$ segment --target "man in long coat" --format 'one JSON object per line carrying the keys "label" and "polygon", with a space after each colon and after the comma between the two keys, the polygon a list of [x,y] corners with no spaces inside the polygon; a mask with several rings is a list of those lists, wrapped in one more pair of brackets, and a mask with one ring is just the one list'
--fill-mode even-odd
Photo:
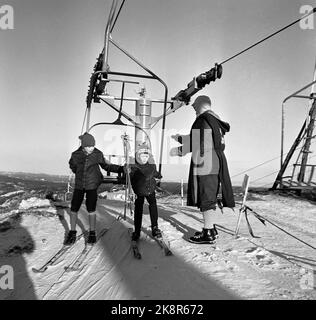
{"label": "man in long coat", "polygon": [[190,241],[194,243],[214,243],[218,236],[213,217],[216,209],[217,197],[221,186],[222,197],[221,201],[223,206],[233,208],[235,204],[226,158],[224,152],[225,147],[224,140],[224,134],[230,130],[230,125],[219,118],[211,109],[211,101],[209,97],[203,95],[196,98],[192,105],[196,112],[196,119],[193,124],[189,135],[186,136],[176,135],[172,137],[183,145],[170,151],[170,156],[183,156],[190,152],[192,153],[191,160],[188,183],[187,202],[187,206],[194,206],[199,208],[203,215],[204,221],[204,227],[201,232],[197,232],[194,236],[190,237]]}

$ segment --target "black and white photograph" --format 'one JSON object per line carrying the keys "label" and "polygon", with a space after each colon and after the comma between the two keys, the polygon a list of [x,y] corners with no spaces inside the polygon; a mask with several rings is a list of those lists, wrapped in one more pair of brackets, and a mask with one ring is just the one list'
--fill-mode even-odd
{"label": "black and white photograph", "polygon": [[24,0],[2,0],[0,7],[0,300],[66,300],[113,301],[104,312],[104,317],[131,318],[168,317],[211,317],[213,307],[206,303],[222,300],[273,301],[316,300],[316,6],[314,1],[298,0]]}

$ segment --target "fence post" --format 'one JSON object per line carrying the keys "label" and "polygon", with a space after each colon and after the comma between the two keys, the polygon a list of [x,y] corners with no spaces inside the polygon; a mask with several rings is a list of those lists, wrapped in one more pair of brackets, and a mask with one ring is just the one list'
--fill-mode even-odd
{"label": "fence post", "polygon": [[181,179],[181,205],[184,206],[183,190],[183,179]]}

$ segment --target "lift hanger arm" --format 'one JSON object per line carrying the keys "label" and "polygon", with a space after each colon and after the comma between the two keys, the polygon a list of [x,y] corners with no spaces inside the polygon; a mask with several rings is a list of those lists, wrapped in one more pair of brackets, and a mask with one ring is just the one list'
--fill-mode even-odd
{"label": "lift hanger arm", "polygon": [[[193,78],[193,79],[189,84],[188,82],[187,88],[178,92],[175,97],[172,98],[172,100],[176,100],[182,102],[187,105],[189,103],[192,96],[199,91],[204,88],[205,85],[211,83],[209,82],[214,81],[221,78],[223,70],[221,65],[215,64],[215,67]],[[177,106],[177,110],[179,107],[181,106]]]}

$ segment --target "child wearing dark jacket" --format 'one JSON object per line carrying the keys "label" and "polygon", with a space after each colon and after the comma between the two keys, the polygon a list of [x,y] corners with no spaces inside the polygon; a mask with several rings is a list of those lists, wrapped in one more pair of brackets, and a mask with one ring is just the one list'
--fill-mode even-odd
{"label": "child wearing dark jacket", "polygon": [[152,236],[158,238],[162,236],[160,231],[158,227],[158,212],[155,193],[156,183],[155,178],[161,179],[162,177],[157,170],[154,163],[149,162],[151,155],[150,150],[146,148],[142,148],[137,151],[135,157],[135,163],[130,166],[131,172],[130,170],[131,181],[132,187],[137,197],[135,201],[134,222],[134,231],[132,235],[132,240],[136,241],[139,239],[141,230],[144,200],[146,199],[149,205],[149,210],[151,222]]}
{"label": "child wearing dark jacket", "polygon": [[78,138],[81,140],[81,145],[77,150],[72,153],[69,163],[70,168],[75,175],[75,187],[71,203],[70,223],[71,227],[64,244],[71,245],[76,241],[76,227],[78,212],[84,199],[84,195],[86,195],[86,206],[89,216],[89,223],[90,229],[87,243],[92,244],[96,242],[96,235],[95,231],[96,227],[96,217],[97,189],[103,180],[103,176],[100,170],[100,166],[104,170],[112,172],[123,173],[123,167],[118,165],[113,164],[104,159],[103,153],[95,147],[95,139],[91,134],[86,133]]}

